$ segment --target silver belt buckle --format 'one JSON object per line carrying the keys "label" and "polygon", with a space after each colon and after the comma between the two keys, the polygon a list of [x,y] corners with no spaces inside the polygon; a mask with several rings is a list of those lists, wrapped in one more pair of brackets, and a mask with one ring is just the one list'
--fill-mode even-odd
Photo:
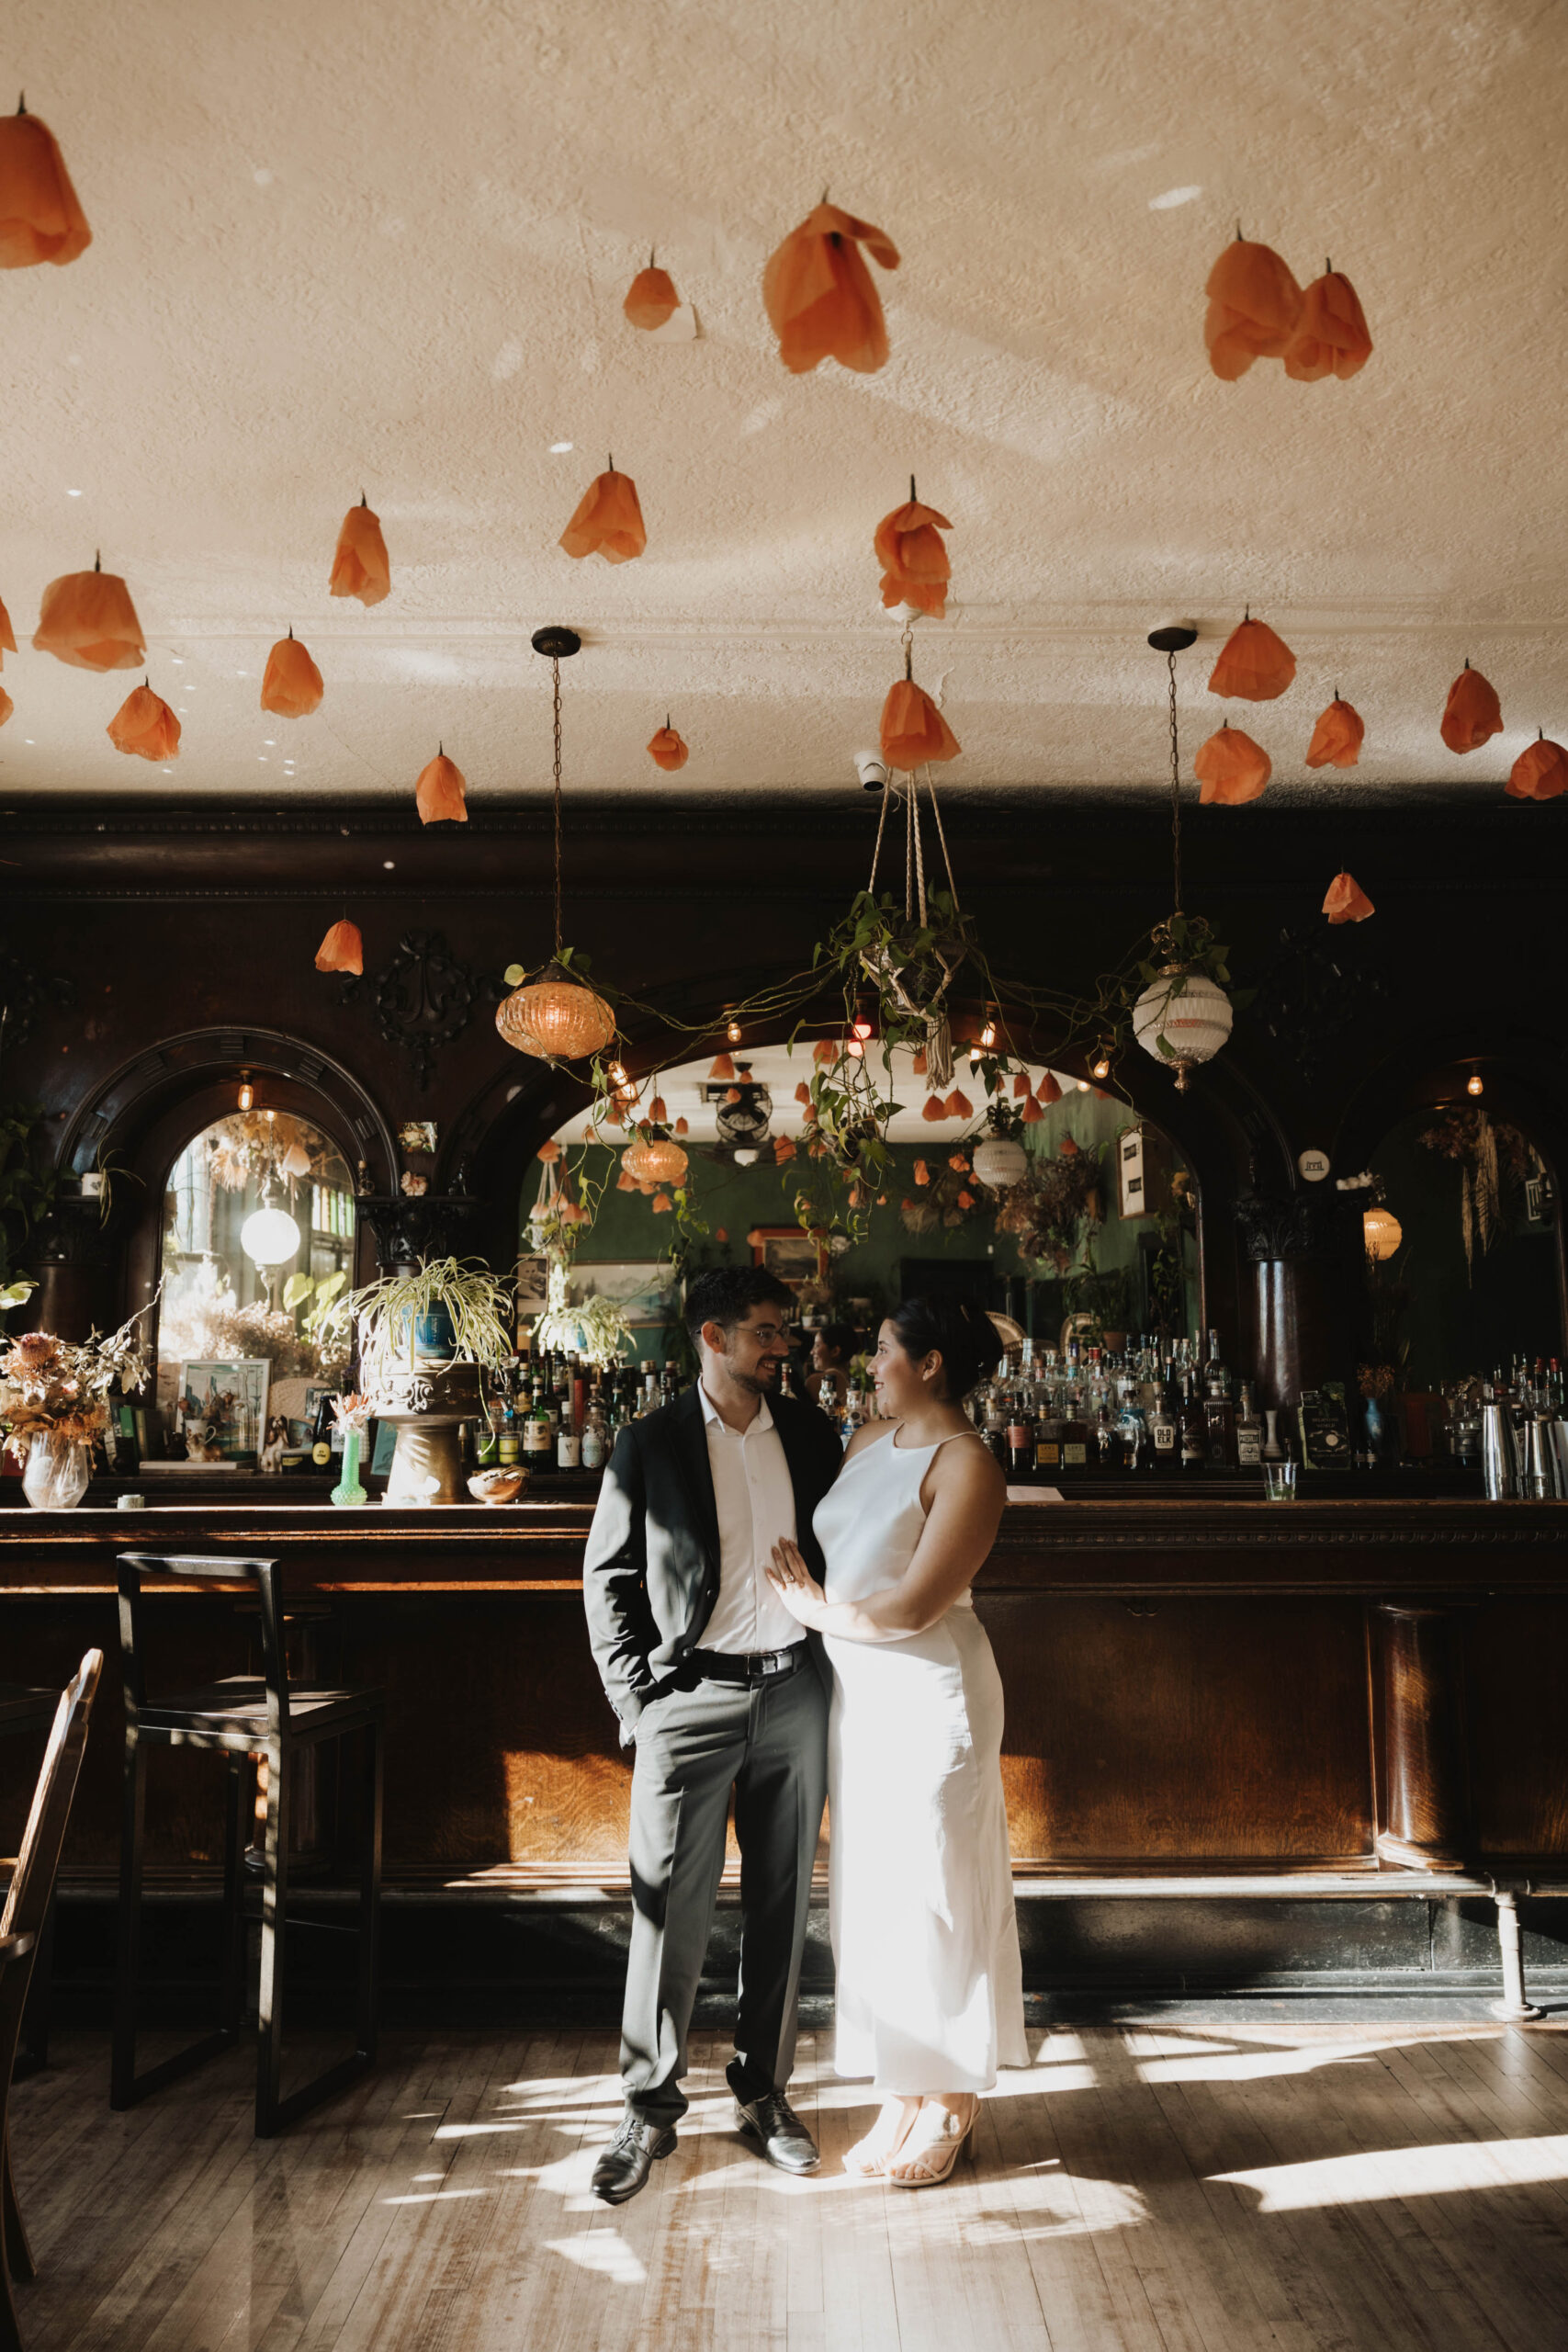
{"label": "silver belt buckle", "polygon": [[745,1660],[748,1678],[751,1679],[763,1679],[775,1670],[771,1663],[773,1653],[747,1653]]}

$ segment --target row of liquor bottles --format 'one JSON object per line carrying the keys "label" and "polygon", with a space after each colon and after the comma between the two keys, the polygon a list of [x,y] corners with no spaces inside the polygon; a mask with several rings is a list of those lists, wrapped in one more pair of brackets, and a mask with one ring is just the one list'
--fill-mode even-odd
{"label": "row of liquor bottles", "polygon": [[524,1464],[538,1469],[599,1471],[607,1462],[621,1427],[674,1399],[682,1385],[676,1364],[591,1368],[578,1357],[558,1351],[513,1359],[499,1372],[485,1374],[486,1419],[475,1429],[479,1466]]}

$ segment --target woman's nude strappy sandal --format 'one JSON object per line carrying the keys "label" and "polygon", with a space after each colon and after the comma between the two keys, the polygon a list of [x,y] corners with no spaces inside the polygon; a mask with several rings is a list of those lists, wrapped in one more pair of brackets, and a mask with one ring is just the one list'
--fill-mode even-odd
{"label": "woman's nude strappy sandal", "polygon": [[918,2123],[887,2163],[920,2164],[923,2169],[908,2177],[886,2168],[886,2176],[891,2185],[910,2189],[941,2184],[949,2177],[961,2153],[971,2143],[981,2104],[976,2097],[968,2121],[962,2124],[951,2109],[932,2104],[925,2111],[931,2120]]}
{"label": "woman's nude strappy sandal", "polygon": [[872,2131],[846,2151],[843,2159],[843,2170],[859,2177],[884,2177],[888,2163],[897,2155],[919,2111],[919,2100],[914,2100],[910,2114],[900,2116],[892,2132],[885,2140],[882,2136],[883,2120],[888,2108],[896,2103],[902,2107],[910,2105],[910,2101],[895,2095],[887,2100]]}

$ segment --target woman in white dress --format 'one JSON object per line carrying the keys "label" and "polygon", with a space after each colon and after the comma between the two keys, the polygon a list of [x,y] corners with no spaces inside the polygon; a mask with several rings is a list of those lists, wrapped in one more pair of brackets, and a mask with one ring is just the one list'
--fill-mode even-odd
{"label": "woman in white dress", "polygon": [[793,1543],[775,1547],[773,1581],[795,1617],[823,1635],[835,1677],[829,1733],[831,1934],[837,1977],[835,2071],[871,2079],[886,2099],[875,2126],[846,2156],[846,2168],[913,2188],[946,2179],[1001,2064],[1027,2064],[1019,1948],[999,1764],[1003,1706],[999,1675],[968,1589],[993,1544],[1006,1495],[1002,1472],[961,1410],[964,1397],[1002,1355],[995,1328],[980,1310],[909,1300],[882,1325],[872,1367],[883,1419],[855,1432],[840,1477],[812,1521],[827,1566],[819,1587]]}

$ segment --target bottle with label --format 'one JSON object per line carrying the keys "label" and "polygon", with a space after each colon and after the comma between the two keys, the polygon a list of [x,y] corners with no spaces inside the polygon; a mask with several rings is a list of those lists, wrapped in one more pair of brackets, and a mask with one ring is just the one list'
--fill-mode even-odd
{"label": "bottle with label", "polygon": [[1014,1395],[1007,1425],[1008,1475],[1012,1481],[1028,1481],[1033,1476],[1036,1455],[1036,1433],[1021,1395]]}
{"label": "bottle with label", "polygon": [[1165,1385],[1157,1382],[1154,1386],[1154,1405],[1146,1419],[1153,1464],[1156,1470],[1168,1471],[1175,1468],[1179,1458],[1179,1436],[1178,1425],[1170,1408]]}
{"label": "bottle with label", "polygon": [[1090,1432],[1075,1381],[1069,1387],[1064,1405],[1064,1417],[1061,1424],[1060,1469],[1066,1478],[1081,1481],[1087,1475],[1089,1467]]}
{"label": "bottle with label", "polygon": [[1218,1330],[1211,1330],[1208,1334],[1208,1357],[1203,1368],[1204,1399],[1228,1399],[1230,1393],[1229,1374],[1220,1356]]}
{"label": "bottle with label", "polygon": [[332,1394],[325,1392],[319,1400],[310,1431],[309,1456],[310,1465],[318,1472],[330,1472],[333,1466],[331,1434],[333,1422]]}
{"label": "bottle with label", "polygon": [[1237,1465],[1243,1469],[1261,1466],[1264,1426],[1253,1402],[1249,1385],[1243,1383],[1240,1391],[1240,1404],[1235,1416],[1235,1439]]}
{"label": "bottle with label", "polygon": [[600,1404],[596,1400],[590,1403],[581,1433],[581,1466],[586,1471],[597,1471],[603,1468],[608,1458],[610,1448],[604,1417]]}
{"label": "bottle with label", "polygon": [[502,1404],[499,1438],[495,1441],[495,1457],[500,1466],[516,1465],[520,1456],[520,1441],[515,1408],[509,1395]]}
{"label": "bottle with label", "polygon": [[1204,1467],[1206,1454],[1206,1432],[1201,1406],[1191,1393],[1191,1375],[1184,1372],[1181,1377],[1181,1389],[1179,1413],[1180,1468],[1189,1475]]}
{"label": "bottle with label", "polygon": [[580,1468],[581,1461],[581,1435],[572,1415],[570,1397],[569,1394],[562,1398],[556,1444],[556,1465],[558,1470],[574,1471]]}
{"label": "bottle with label", "polygon": [[542,1467],[549,1462],[553,1451],[550,1416],[543,1378],[536,1377],[532,1398],[522,1430],[523,1458],[535,1467]]}

